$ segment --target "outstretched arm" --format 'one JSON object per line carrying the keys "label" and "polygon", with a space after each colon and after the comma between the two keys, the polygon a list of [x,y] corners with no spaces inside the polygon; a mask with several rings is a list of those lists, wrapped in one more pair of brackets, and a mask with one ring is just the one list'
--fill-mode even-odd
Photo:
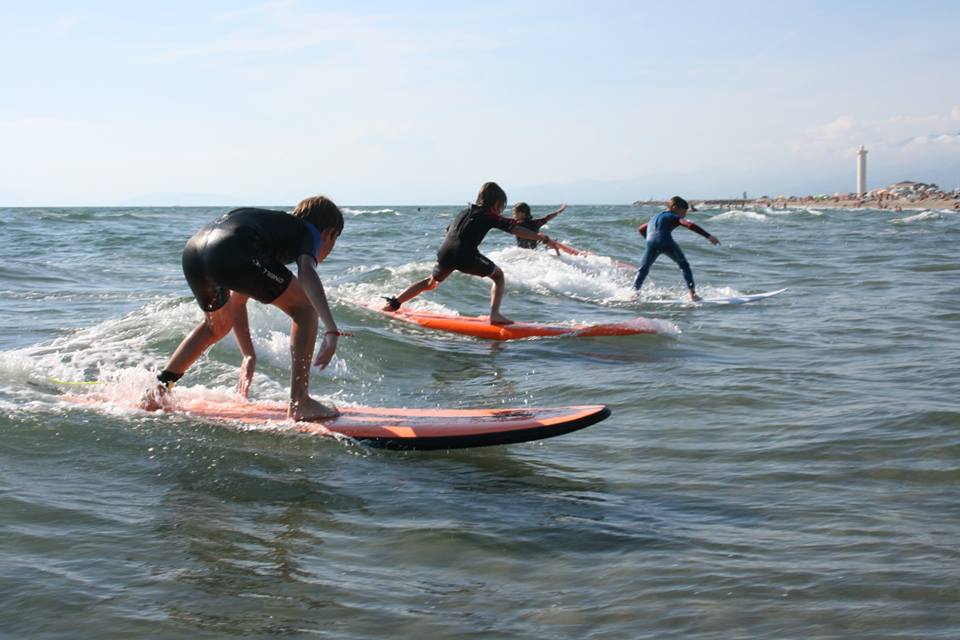
{"label": "outstretched arm", "polygon": [[688,220],[680,219],[680,224],[704,237],[714,245],[718,245],[720,241],[698,225]]}
{"label": "outstretched arm", "polygon": [[543,242],[552,248],[556,249],[555,242],[546,235],[515,225],[511,230],[513,234],[523,239],[532,240]]}
{"label": "outstretched arm", "polygon": [[250,332],[246,303],[249,297],[232,291],[231,298],[236,297],[235,306],[232,305],[233,313],[233,332],[243,357],[240,367],[238,387],[238,393],[244,398],[248,397],[251,383],[256,365],[256,355]]}
{"label": "outstretched arm", "polygon": [[558,209],[548,214],[542,218],[544,224],[548,222],[559,215],[565,211],[567,207],[567,203],[562,203]]}
{"label": "outstretched arm", "polygon": [[297,260],[298,270],[298,276],[307,296],[318,315],[325,328],[322,342],[313,364],[321,369],[327,366],[335,353],[338,340],[339,332],[326,298],[325,291],[319,276],[316,272],[313,257],[303,253]]}

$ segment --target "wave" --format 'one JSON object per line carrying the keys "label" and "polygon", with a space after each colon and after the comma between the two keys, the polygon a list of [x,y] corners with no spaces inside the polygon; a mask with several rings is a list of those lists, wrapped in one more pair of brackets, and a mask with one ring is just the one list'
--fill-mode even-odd
{"label": "wave", "polygon": [[939,212],[927,210],[915,215],[902,218],[900,218],[889,220],[893,224],[908,224],[931,220],[939,220],[943,219],[943,215]]}
{"label": "wave", "polygon": [[495,251],[488,255],[504,270],[508,285],[528,289],[540,294],[565,296],[578,300],[604,304],[635,301],[636,297],[632,284],[633,274],[617,266],[617,262],[612,258],[596,255],[575,256],[564,254],[557,256],[552,252],[512,247]]}
{"label": "wave", "polygon": [[767,222],[769,219],[767,215],[759,212],[746,210],[731,210],[724,213],[714,216],[709,220],[712,222],[730,220],[745,220],[752,221]]}
{"label": "wave", "polygon": [[[0,381],[3,396],[11,395],[44,403],[44,398],[67,391],[73,392],[92,391],[108,395],[120,405],[135,405],[143,391],[156,382],[155,376],[179,342],[200,320],[201,314],[194,302],[179,298],[161,300],[146,305],[121,318],[111,319],[57,338],[50,342],[0,353]],[[290,360],[289,341],[290,320],[276,308],[253,304],[248,307],[252,337],[259,359],[254,385],[257,398],[282,401],[288,397]],[[217,343],[190,369],[189,387],[205,394],[234,394],[241,355],[235,341],[228,338]],[[348,363],[337,355],[325,371],[312,371],[312,377],[351,378]]]}
{"label": "wave", "polygon": [[390,214],[398,216],[399,212],[391,208],[373,209],[356,209],[348,207],[341,207],[341,211],[348,214],[353,215],[378,214]]}

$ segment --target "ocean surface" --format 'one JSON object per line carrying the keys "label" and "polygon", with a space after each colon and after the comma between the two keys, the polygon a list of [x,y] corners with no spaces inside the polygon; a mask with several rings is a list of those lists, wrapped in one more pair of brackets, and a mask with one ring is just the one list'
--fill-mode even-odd
{"label": "ocean surface", "polygon": [[[187,237],[228,208],[0,208],[0,638],[865,638],[958,638],[960,630],[960,214],[943,211],[810,210],[702,210],[689,217],[721,239],[718,248],[681,228],[675,232],[705,297],[789,289],[770,300],[738,306],[649,304],[684,295],[680,272],[666,256],[655,264],[639,301],[632,292],[632,273],[617,268],[612,258],[637,263],[643,248],[635,228],[657,210],[627,206],[571,206],[546,232],[595,256],[577,257],[517,249],[511,236],[493,230],[481,247],[507,274],[504,312],[515,320],[607,322],[641,316],[661,320],[661,335],[493,343],[402,325],[353,305],[393,293],[429,273],[446,225],[460,207],[349,206],[341,241],[319,270],[345,338],[329,370],[313,373],[314,395],[342,405],[484,408],[604,403],[613,411],[609,420],[563,437],[509,446],[438,452],[390,452],[347,441],[297,435],[288,423],[252,428],[132,409],[140,392],[201,315],[182,277],[179,255]],[[250,303],[258,360],[252,398],[282,402],[287,395],[289,323],[279,311]],[[187,398],[231,398],[240,352],[229,336],[191,369],[177,387]],[[479,316],[488,312],[489,281],[457,274],[412,305]],[[112,399],[96,406],[75,404],[68,397],[94,392]]]}

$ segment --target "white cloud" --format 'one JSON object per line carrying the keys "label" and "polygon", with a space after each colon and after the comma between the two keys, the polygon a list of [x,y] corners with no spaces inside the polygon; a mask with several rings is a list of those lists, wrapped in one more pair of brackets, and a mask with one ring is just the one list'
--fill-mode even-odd
{"label": "white cloud", "polygon": [[953,145],[958,136],[955,121],[960,115],[960,106],[953,108],[950,114],[916,115],[903,115],[873,120],[860,120],[848,115],[843,115],[828,123],[807,130],[803,138],[794,142],[792,148],[795,154],[809,156],[851,154],[861,144],[872,150],[881,149],[907,151],[920,145]]}

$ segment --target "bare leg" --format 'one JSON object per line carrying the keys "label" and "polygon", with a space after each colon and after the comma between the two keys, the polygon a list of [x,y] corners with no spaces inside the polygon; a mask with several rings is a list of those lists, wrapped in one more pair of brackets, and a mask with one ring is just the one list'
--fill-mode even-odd
{"label": "bare leg", "polygon": [[511,324],[514,322],[500,313],[500,309],[505,289],[503,273],[498,266],[493,273],[489,276],[493,281],[491,288],[491,299],[490,320],[491,324]]}
{"label": "bare leg", "polygon": [[309,396],[309,384],[310,368],[317,336],[318,316],[298,280],[294,278],[283,294],[272,303],[291,317],[291,380],[290,401],[288,407],[288,417],[300,421],[308,421],[334,417],[340,413],[335,407],[325,405]]}
{"label": "bare leg", "polygon": [[[397,302],[401,305],[417,296],[425,291],[435,289],[440,283],[435,281],[431,275],[430,277],[417,281],[412,284],[400,294],[396,298]],[[381,310],[386,311],[392,311],[394,310],[390,304],[386,304]]]}
{"label": "bare leg", "polygon": [[231,292],[231,296],[226,305],[213,312],[205,313],[204,319],[179,345],[164,368],[170,372],[182,374],[210,347],[229,333],[233,326],[237,307],[245,304],[247,297]]}
{"label": "bare leg", "polygon": [[[246,297],[232,293],[226,305],[215,311],[205,313],[204,318],[178,346],[166,364],[165,370],[177,374],[182,374],[211,346],[227,335],[234,325],[234,319],[238,309],[246,303]],[[160,385],[146,391],[138,403],[141,409],[152,411],[173,408],[166,387]]]}

